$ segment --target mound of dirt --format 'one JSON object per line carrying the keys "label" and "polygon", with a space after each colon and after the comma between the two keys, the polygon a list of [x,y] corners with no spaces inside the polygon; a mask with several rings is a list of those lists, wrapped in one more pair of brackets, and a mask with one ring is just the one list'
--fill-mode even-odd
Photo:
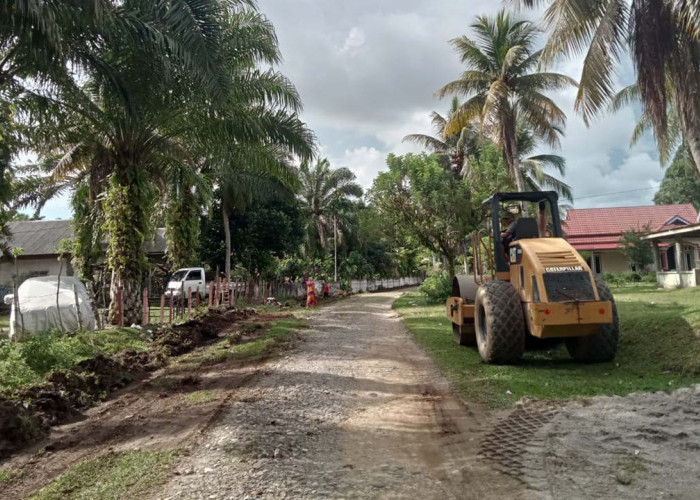
{"label": "mound of dirt", "polygon": [[533,446],[526,458],[527,463],[541,464],[538,472],[533,471],[525,478],[531,489],[543,491],[555,498],[610,498],[635,500],[641,498],[697,498],[700,487],[700,477],[697,472],[700,452],[700,385],[670,392],[638,393],[623,397],[598,397],[573,403],[561,412],[538,432],[538,446]]}
{"label": "mound of dirt", "polygon": [[35,440],[40,438],[46,434],[47,427],[43,426],[31,416],[29,412],[18,402],[9,400],[0,396],[0,457],[6,456],[25,445],[30,443]]}
{"label": "mound of dirt", "polygon": [[113,356],[100,355],[80,362],[68,370],[57,370],[48,375],[44,382],[17,390],[10,399],[0,397],[0,458],[45,435],[49,427],[67,422],[77,417],[81,411],[108,397],[110,393],[126,386],[145,374],[161,367],[167,362],[167,357],[185,354],[207,340],[217,337],[220,331],[234,322],[257,314],[255,310],[249,309],[240,310],[235,308],[223,311],[212,309],[204,318],[173,326],[168,325],[156,332],[151,348],[145,351],[125,350]]}

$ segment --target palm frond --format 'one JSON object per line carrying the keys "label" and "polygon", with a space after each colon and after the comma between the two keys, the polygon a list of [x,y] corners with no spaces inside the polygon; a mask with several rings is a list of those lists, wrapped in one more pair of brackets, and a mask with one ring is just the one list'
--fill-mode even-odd
{"label": "palm frond", "polygon": [[422,147],[431,152],[441,152],[447,149],[447,144],[443,141],[437,138],[422,134],[410,134],[403,137],[402,142],[410,142],[418,145]]}

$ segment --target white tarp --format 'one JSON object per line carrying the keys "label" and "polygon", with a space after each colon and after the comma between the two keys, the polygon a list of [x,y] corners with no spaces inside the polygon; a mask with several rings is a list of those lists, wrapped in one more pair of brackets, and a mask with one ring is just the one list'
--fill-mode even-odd
{"label": "white tarp", "polygon": [[[19,304],[22,315],[21,320],[15,309],[15,302],[12,303],[10,322],[10,339],[17,340],[23,325],[24,335],[36,333],[55,329],[64,332],[73,332],[79,330],[78,313],[84,330],[96,330],[95,318],[88,299],[87,292],[83,284],[75,277],[61,277],[57,300],[57,294],[58,276],[46,276],[28,279],[22,283],[18,289]],[[76,308],[75,292],[77,292],[79,308]]]}

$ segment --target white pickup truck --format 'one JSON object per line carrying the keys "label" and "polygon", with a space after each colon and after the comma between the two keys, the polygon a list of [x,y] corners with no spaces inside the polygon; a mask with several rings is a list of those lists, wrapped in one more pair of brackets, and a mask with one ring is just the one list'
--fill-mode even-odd
{"label": "white pickup truck", "polygon": [[204,268],[198,267],[186,268],[176,270],[167,284],[165,294],[168,298],[169,296],[178,297],[184,289],[185,296],[189,288],[194,296],[199,289],[200,296],[204,297],[208,296],[208,290]]}

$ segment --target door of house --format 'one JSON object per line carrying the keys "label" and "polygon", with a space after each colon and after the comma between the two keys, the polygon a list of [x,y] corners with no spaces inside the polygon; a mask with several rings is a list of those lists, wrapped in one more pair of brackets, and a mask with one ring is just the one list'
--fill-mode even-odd
{"label": "door of house", "polygon": [[602,272],[601,259],[599,255],[592,255],[586,259],[587,263],[595,275],[599,275],[603,273]]}
{"label": "door of house", "polygon": [[667,269],[670,271],[674,271],[677,269],[676,264],[675,246],[671,245],[667,250],[666,252],[667,260]]}

